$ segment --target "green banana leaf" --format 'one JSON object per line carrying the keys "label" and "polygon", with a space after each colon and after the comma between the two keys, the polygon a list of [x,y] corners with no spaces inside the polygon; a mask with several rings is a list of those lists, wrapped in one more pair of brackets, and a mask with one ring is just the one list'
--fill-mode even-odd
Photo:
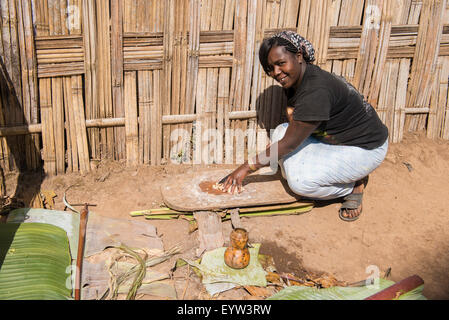
{"label": "green banana leaf", "polygon": [[68,237],[65,231],[59,227],[42,223],[9,223],[0,225],[0,300],[52,300],[71,299],[72,295],[71,280],[71,260]]}
{"label": "green banana leaf", "polygon": [[[387,288],[394,284],[394,282],[384,279],[379,279],[378,286],[369,285],[371,286],[353,287],[335,287],[320,289],[311,287],[295,286],[288,287],[267,298],[267,300],[362,300]],[[426,298],[422,295],[423,285],[415,289],[400,296],[397,300],[426,300]]]}

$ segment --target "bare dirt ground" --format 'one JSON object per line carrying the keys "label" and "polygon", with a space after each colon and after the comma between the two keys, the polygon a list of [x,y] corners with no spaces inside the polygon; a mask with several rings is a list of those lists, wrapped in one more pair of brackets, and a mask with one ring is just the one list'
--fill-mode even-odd
{"label": "bare dirt ground", "polygon": [[[381,276],[391,267],[390,280],[398,281],[415,274],[423,278],[425,283],[424,295],[430,299],[449,299],[449,186],[449,142],[442,140],[430,141],[421,134],[406,134],[403,143],[391,145],[386,160],[371,176],[365,193],[362,216],[357,221],[349,223],[338,218],[339,202],[318,203],[312,211],[301,215],[266,217],[242,218],[243,225],[249,232],[250,242],[261,243],[261,253],[269,254],[274,258],[278,271],[297,274],[306,271],[331,274],[339,280],[350,283],[366,279],[377,267]],[[71,174],[45,178],[40,190],[52,190],[58,195],[55,199],[55,209],[62,210],[64,206],[62,199],[65,190],[70,186],[67,197],[71,203],[93,203],[98,205],[90,209],[101,215],[151,223],[156,227],[166,249],[181,243],[183,250],[181,256],[191,257],[198,245],[197,232],[189,233],[188,222],[184,220],[156,221],[128,215],[131,211],[157,208],[163,204],[160,188],[164,181],[176,174],[199,172],[220,168],[233,168],[237,166],[218,166],[168,165],[155,167],[143,166],[128,168],[121,162],[102,162],[90,175]],[[180,297],[187,299],[209,299],[197,277],[192,272],[187,282],[187,271],[184,267],[175,273],[174,283]],[[222,293],[217,299],[250,299],[248,292],[241,288]],[[27,201],[35,179],[31,173],[26,183],[20,187],[22,197]],[[11,174],[6,178],[8,191],[14,190],[15,175]],[[227,240],[231,229],[230,221],[224,223],[224,233]],[[172,261],[160,268],[169,268],[173,265]]]}

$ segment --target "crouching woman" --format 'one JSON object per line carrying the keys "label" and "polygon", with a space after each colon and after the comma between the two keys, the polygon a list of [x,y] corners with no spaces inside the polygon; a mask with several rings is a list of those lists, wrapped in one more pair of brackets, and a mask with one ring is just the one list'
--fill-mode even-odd
{"label": "crouching woman", "polygon": [[344,198],[339,213],[340,218],[346,221],[353,221],[359,218],[362,211],[363,192],[368,180],[368,175],[380,165],[386,156],[388,145],[388,129],[381,121],[374,109],[353,86],[343,78],[328,72],[313,64],[314,58],[314,49],[312,44],[295,32],[285,31],[264,40],[259,50],[259,59],[264,71],[284,88],[288,99],[287,109],[289,122],[278,125],[271,138],[271,144],[265,152],[263,158],[261,153],[220,181],[224,190],[232,193],[240,191],[245,177],[252,172],[270,164],[261,160],[274,154],[273,150],[277,151],[277,159],[283,175],[292,191],[299,195],[313,199],[324,200]]}

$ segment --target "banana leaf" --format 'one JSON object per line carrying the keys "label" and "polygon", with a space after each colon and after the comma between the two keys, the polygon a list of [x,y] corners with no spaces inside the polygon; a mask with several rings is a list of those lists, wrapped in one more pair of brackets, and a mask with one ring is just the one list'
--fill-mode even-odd
{"label": "banana leaf", "polygon": [[0,225],[0,300],[66,300],[72,298],[71,277],[71,260],[68,237],[64,230],[52,225],[41,223],[9,223]]}
{"label": "banana leaf", "polygon": [[[311,287],[295,286],[288,287],[267,298],[267,300],[362,300],[387,288],[394,284],[395,282],[384,279],[379,279],[378,286],[368,285],[370,286],[354,287],[335,287],[320,289]],[[426,300],[426,298],[422,295],[423,285],[415,289],[400,296],[397,300]]]}

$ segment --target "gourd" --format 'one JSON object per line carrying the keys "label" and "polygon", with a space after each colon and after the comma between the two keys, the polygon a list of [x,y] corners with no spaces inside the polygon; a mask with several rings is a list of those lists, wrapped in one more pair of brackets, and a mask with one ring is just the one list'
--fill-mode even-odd
{"label": "gourd", "polygon": [[236,228],[231,232],[230,237],[230,246],[226,250],[224,254],[224,260],[226,264],[230,267],[234,269],[242,269],[248,266],[250,259],[250,255],[247,242],[248,242],[248,233],[245,229],[241,228]]}

